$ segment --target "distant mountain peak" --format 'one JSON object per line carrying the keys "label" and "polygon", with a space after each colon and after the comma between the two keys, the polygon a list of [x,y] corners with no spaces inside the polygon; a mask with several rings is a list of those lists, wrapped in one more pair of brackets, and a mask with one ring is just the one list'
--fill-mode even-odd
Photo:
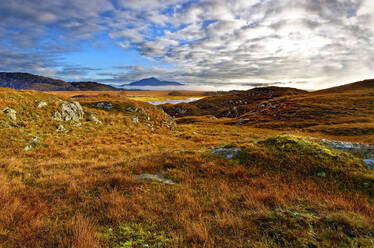
{"label": "distant mountain peak", "polygon": [[145,78],[138,81],[133,82],[129,84],[125,84],[121,85],[121,87],[132,86],[180,86],[185,84],[173,81],[163,81],[158,79],[154,77],[149,77],[151,78]]}

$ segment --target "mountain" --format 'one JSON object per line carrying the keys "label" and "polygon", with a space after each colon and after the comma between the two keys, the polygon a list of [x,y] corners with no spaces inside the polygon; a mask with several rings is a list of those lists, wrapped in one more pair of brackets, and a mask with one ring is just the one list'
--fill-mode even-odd
{"label": "mountain", "polygon": [[114,87],[94,82],[66,82],[64,81],[27,73],[16,73],[0,72],[0,87],[6,88],[21,89],[33,90],[44,91],[114,91],[119,89]]}
{"label": "mountain", "polygon": [[152,77],[150,78],[148,78],[133,82],[129,84],[125,84],[121,85],[121,87],[134,86],[180,86],[185,84],[183,84],[178,82],[170,81],[162,81],[156,78]]}

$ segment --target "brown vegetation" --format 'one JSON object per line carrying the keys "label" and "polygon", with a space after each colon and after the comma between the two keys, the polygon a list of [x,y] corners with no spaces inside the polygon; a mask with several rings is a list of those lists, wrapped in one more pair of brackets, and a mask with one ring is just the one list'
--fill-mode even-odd
{"label": "brown vegetation", "polygon": [[[78,128],[63,122],[69,133],[56,133],[56,126],[60,123],[50,118],[65,96],[26,91],[0,90],[0,110],[9,106],[17,110],[17,121],[12,121],[4,114],[0,113],[0,180],[0,246],[5,247],[231,247],[374,247],[374,173],[368,169],[359,158],[329,149],[315,140],[286,135],[284,130],[225,124],[234,121],[228,118],[213,119],[209,116],[189,117],[192,124],[179,124],[175,130],[165,125],[166,115],[157,107],[127,99],[124,95],[76,93],[81,97],[76,98],[83,106],[85,111],[93,114],[104,123],[102,127],[85,119]],[[335,108],[317,109],[342,118],[361,120],[354,134],[361,131],[365,133],[351,138],[359,142],[374,143],[369,127],[372,123],[370,92],[365,94],[350,95],[338,98],[363,112],[356,119],[353,114],[339,115],[341,110],[336,99]],[[286,133],[299,136],[331,137],[339,139],[333,128],[352,132],[352,125],[338,123],[322,132],[322,124],[307,128],[307,133],[291,125]],[[327,98],[308,96],[303,95],[279,100],[305,107],[312,102],[319,106],[326,102]],[[174,185],[142,181],[133,177],[143,173],[159,173],[178,184]],[[210,147],[241,147],[241,153],[233,159],[209,153]],[[139,124],[132,121],[134,106],[147,112],[149,119],[139,111]],[[33,136],[37,136],[42,140],[29,151],[23,150]],[[107,110],[96,107],[98,102],[110,102],[114,108]],[[48,106],[38,109],[35,101],[46,101]],[[297,123],[299,119],[290,119],[288,124]],[[262,118],[276,121],[264,114]],[[295,104],[291,99],[301,99]],[[315,112],[314,119],[321,115]],[[304,119],[304,123],[315,121]]]}

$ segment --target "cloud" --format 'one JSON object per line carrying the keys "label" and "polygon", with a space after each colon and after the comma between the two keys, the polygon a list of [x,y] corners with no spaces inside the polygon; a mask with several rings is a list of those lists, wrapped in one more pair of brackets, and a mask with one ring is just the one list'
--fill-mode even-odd
{"label": "cloud", "polygon": [[[374,3],[370,0],[177,0],[91,0],[30,1],[14,0],[4,2],[0,7],[0,54],[7,56],[1,59],[3,70],[27,70],[77,78],[86,76],[91,72],[97,72],[98,79],[108,82],[128,82],[149,76],[156,76],[192,84],[208,84],[214,86],[230,84],[234,85],[268,84],[272,82],[293,82],[308,81],[310,87],[319,88],[337,82],[348,82],[374,76]],[[93,43],[98,35],[104,35],[125,50],[135,49],[155,66],[137,65],[98,71],[92,70],[84,65],[74,65],[64,64],[61,60],[65,53],[79,49],[82,41]],[[169,64],[168,69],[158,66],[159,62]]]}

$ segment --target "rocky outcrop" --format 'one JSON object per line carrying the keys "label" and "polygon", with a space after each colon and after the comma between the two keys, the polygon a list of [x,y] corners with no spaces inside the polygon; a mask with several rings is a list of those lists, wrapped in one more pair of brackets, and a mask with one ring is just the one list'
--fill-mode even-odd
{"label": "rocky outcrop", "polygon": [[83,109],[79,102],[75,101],[71,101],[73,102],[64,102],[60,105],[59,110],[55,112],[52,118],[55,120],[60,121],[69,121],[73,123],[79,123],[83,119],[84,113]]}
{"label": "rocky outcrop", "polygon": [[8,116],[10,120],[16,121],[17,119],[16,113],[17,113],[14,109],[7,107],[3,109],[3,113],[4,113]]}

